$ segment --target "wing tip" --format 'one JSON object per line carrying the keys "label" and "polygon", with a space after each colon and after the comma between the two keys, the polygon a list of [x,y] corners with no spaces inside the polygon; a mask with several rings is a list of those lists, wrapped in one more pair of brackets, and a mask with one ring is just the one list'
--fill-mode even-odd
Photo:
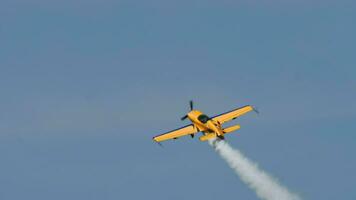
{"label": "wing tip", "polygon": [[253,106],[251,105],[252,108],[255,113],[260,114],[260,113],[256,106]]}
{"label": "wing tip", "polygon": [[159,146],[163,147],[163,146],[157,139],[156,141],[156,137],[154,137],[151,139],[159,145]]}

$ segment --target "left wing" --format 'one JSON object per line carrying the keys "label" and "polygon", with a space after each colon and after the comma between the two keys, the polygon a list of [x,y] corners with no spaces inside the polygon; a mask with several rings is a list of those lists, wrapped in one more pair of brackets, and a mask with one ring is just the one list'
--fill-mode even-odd
{"label": "left wing", "polygon": [[179,137],[186,136],[184,135],[194,134],[198,132],[195,127],[191,124],[186,126],[185,126],[181,128],[177,129],[174,130],[157,136],[153,137],[153,140],[157,142],[159,142],[171,139],[177,139]]}
{"label": "left wing", "polygon": [[221,124],[222,124],[228,121],[232,120],[253,110],[255,109],[252,106],[248,105],[246,106],[244,106],[222,114],[212,117],[213,120],[219,122]]}

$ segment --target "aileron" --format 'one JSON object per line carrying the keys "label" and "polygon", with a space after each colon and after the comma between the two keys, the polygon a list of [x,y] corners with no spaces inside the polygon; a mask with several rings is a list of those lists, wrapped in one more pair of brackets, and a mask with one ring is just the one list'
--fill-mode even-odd
{"label": "aileron", "polygon": [[183,136],[193,134],[197,132],[197,131],[192,124],[185,126],[168,132],[154,137],[153,138],[154,141],[159,142],[164,141],[170,139],[176,139]]}
{"label": "aileron", "polygon": [[255,109],[252,106],[248,105],[247,105],[227,112],[216,116],[212,117],[213,120],[218,122],[221,123],[221,124],[231,120],[233,120],[242,115],[246,114],[246,113],[251,111]]}

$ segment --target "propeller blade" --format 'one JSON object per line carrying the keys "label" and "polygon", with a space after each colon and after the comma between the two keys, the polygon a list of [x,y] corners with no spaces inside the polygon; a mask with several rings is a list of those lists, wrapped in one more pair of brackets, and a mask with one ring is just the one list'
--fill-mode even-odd
{"label": "propeller blade", "polygon": [[183,121],[189,116],[186,115],[182,117],[181,120]]}
{"label": "propeller blade", "polygon": [[190,109],[193,110],[193,101],[191,99],[190,104]]}

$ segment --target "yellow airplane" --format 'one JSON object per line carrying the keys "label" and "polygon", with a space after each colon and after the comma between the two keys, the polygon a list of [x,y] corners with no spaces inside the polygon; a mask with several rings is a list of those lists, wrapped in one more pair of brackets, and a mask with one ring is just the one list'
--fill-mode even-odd
{"label": "yellow airplane", "polygon": [[202,132],[203,136],[199,137],[200,141],[204,141],[218,137],[218,138],[223,139],[225,134],[240,129],[240,125],[236,125],[225,128],[222,127],[222,124],[231,120],[233,120],[242,115],[246,114],[247,112],[254,111],[258,113],[256,109],[249,105],[244,106],[227,112],[213,117],[209,117],[198,110],[193,110],[193,101],[190,101],[190,112],[186,115],[181,118],[182,121],[188,118],[192,123],[188,125],[174,130],[157,136],[153,137],[153,140],[159,143],[159,142],[171,139],[176,139],[185,135],[189,135],[193,138],[195,133]]}

